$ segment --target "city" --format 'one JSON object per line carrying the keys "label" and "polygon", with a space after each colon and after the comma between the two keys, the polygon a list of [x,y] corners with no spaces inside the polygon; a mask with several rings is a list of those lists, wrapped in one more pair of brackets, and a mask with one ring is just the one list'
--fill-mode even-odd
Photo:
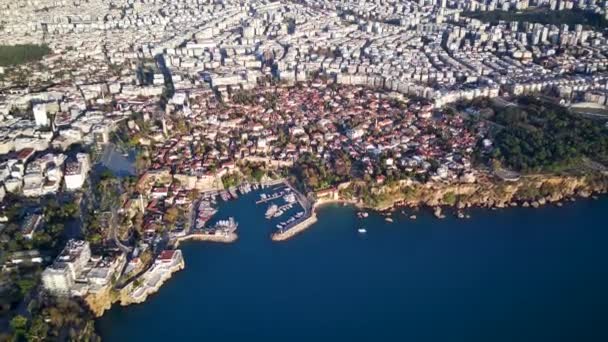
{"label": "city", "polygon": [[[596,198],[608,190],[608,1],[591,0],[339,1],[83,0],[63,1],[39,0],[24,2],[0,1],[0,220],[2,315],[0,319],[0,340],[98,339],[93,322],[114,304],[142,303],[187,264],[179,244],[187,239],[233,244],[247,224],[223,214],[219,207],[253,195],[266,212],[271,239],[279,245],[318,222],[318,208],[330,202],[357,206],[360,220],[376,209],[391,223],[399,208],[431,208],[437,218],[446,218],[442,210],[453,206],[456,217],[465,218],[467,208],[539,207],[550,203],[560,206],[579,197]],[[64,322],[58,316],[81,311],[80,317]],[[412,210],[408,220],[417,220]]]}

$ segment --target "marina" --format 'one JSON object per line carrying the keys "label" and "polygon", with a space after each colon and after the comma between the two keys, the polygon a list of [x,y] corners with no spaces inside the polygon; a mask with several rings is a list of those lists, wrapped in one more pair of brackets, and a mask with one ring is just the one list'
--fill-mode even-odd
{"label": "marina", "polygon": [[[238,224],[233,217],[217,221],[211,225],[210,223],[219,210],[217,208],[216,193],[209,193],[203,195],[193,211],[192,225],[190,230],[190,234],[180,237],[180,240],[189,239],[196,235],[217,236],[226,239],[232,240],[236,238],[235,232],[238,227]],[[222,192],[218,195],[225,201],[226,192]]]}
{"label": "marina", "polygon": [[[270,203],[265,213],[265,219],[272,221],[271,226],[275,227],[276,229],[271,238],[276,241],[283,240],[308,227],[311,223],[316,221],[312,208],[307,199],[290,186],[287,182],[271,187],[271,192],[268,193],[264,192],[260,194],[259,199],[255,201],[256,205]],[[282,218],[284,214],[287,217],[278,222],[274,219]]]}

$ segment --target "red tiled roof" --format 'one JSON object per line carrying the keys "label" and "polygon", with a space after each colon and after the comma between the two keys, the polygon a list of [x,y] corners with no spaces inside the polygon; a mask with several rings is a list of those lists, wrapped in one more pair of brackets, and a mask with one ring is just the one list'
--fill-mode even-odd
{"label": "red tiled roof", "polygon": [[176,250],[163,250],[160,254],[158,258],[160,260],[170,260],[173,258],[175,251]]}

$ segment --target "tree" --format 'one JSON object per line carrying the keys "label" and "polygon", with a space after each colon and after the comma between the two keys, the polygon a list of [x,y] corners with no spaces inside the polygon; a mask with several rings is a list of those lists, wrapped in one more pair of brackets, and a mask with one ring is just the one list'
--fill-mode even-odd
{"label": "tree", "polygon": [[30,290],[36,286],[36,282],[32,279],[28,278],[22,278],[17,281],[17,284],[19,288],[22,295],[25,296],[28,292],[29,294]]}
{"label": "tree", "polygon": [[258,182],[260,182],[263,177],[264,177],[265,173],[265,171],[261,168],[255,168],[252,172],[252,177]]}
{"label": "tree", "polygon": [[444,194],[443,199],[443,203],[447,205],[452,206],[456,204],[457,199],[456,195],[452,192],[448,192]]}
{"label": "tree", "polygon": [[165,213],[164,218],[166,222],[172,224],[176,222],[179,215],[179,210],[175,207],[170,207]]}
{"label": "tree", "polygon": [[27,333],[27,340],[31,342],[46,341],[49,329],[49,325],[46,323],[42,317],[36,317],[32,322],[31,326]]}
{"label": "tree", "polygon": [[25,334],[27,327],[27,318],[21,315],[17,315],[11,319],[10,324],[11,329],[19,336],[21,336]]}

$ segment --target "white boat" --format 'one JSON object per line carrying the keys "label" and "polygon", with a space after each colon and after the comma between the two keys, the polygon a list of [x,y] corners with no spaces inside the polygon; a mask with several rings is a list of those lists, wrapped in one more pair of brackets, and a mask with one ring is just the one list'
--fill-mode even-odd
{"label": "white boat", "polygon": [[266,219],[269,219],[273,217],[276,213],[278,209],[278,206],[275,204],[273,204],[269,206],[265,214]]}
{"label": "white boat", "polygon": [[393,221],[393,219],[389,217],[385,218],[386,221],[390,223],[394,222]]}
{"label": "white boat", "polygon": [[285,203],[294,203],[296,200],[295,195],[292,193],[290,193],[286,195],[282,198],[287,202]]}
{"label": "white boat", "polygon": [[364,234],[368,231],[364,228],[359,228],[358,231],[359,233]]}

